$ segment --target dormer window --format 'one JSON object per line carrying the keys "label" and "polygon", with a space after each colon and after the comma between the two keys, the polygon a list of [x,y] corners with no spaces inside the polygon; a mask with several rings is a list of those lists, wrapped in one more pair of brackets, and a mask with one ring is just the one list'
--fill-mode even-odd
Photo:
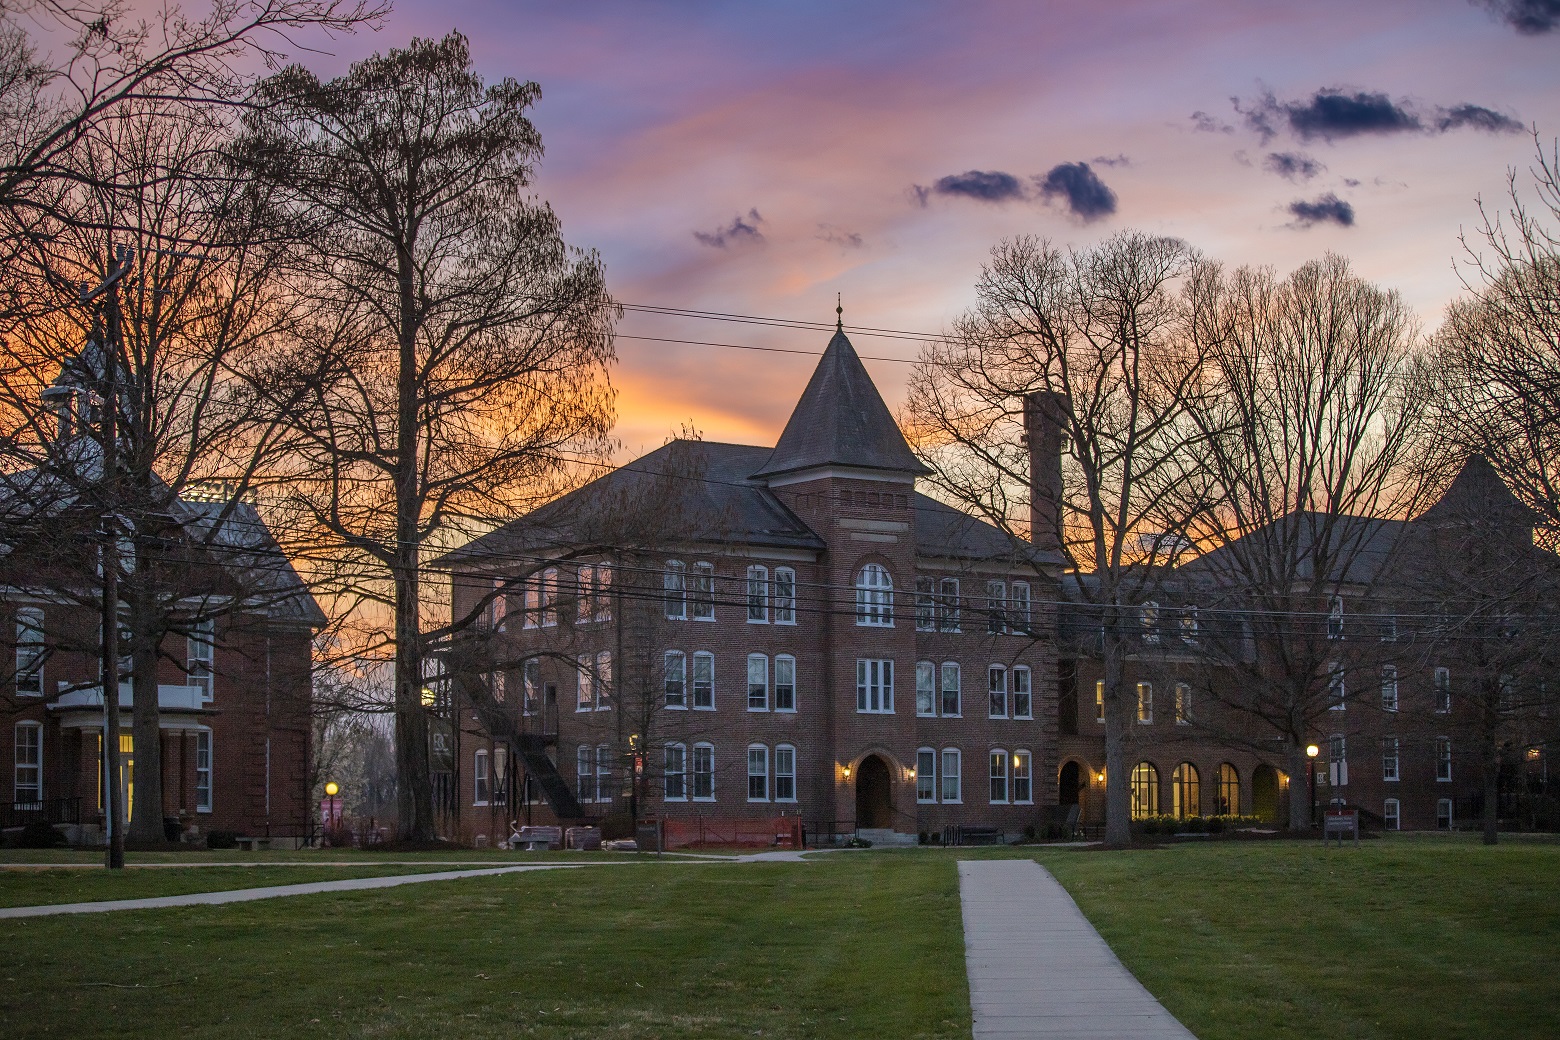
{"label": "dormer window", "polygon": [[1332,596],[1327,623],[1327,639],[1332,640],[1341,640],[1344,636],[1344,602],[1341,596]]}
{"label": "dormer window", "polygon": [[1140,615],[1141,632],[1143,644],[1156,645],[1160,643],[1159,622],[1159,605],[1153,601],[1148,601],[1142,605]]}

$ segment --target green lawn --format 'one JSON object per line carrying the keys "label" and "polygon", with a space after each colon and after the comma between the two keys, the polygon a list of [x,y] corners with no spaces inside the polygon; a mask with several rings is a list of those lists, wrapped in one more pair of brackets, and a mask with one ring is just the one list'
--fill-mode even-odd
{"label": "green lawn", "polygon": [[[1028,855],[1052,869],[1129,966],[1201,1039],[1560,1037],[1560,976],[1551,970],[1560,936],[1560,845],[1517,842],[1490,849],[1460,838],[1397,839],[1337,850],[1299,842],[1230,842],[1118,853],[1056,849],[871,851],[824,856],[803,864],[657,864],[524,874],[230,906],[0,922],[0,1036],[423,1037],[968,1037],[969,1021],[954,861],[970,856]],[[127,872],[194,882],[226,868]]]}
{"label": "green lawn", "polygon": [[433,872],[444,868],[433,866],[332,867],[328,866],[256,866],[231,867],[217,866],[186,869],[131,869],[118,874],[102,870],[78,870],[62,868],[0,870],[0,907],[10,907],[141,898],[192,893],[223,891],[344,879]]}

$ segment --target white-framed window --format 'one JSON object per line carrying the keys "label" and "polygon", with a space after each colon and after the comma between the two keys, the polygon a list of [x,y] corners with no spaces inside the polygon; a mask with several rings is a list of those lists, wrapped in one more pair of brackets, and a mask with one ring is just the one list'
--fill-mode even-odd
{"label": "white-framed window", "polygon": [[1435,667],[1433,671],[1434,699],[1434,712],[1439,713],[1450,713],[1452,697],[1450,672],[1448,667]]}
{"label": "white-framed window", "polygon": [[857,659],[857,713],[871,713],[894,714],[893,678],[893,661],[882,659]]}
{"label": "white-framed window", "polygon": [[746,591],[747,619],[749,623],[765,624],[769,623],[769,585],[767,568],[760,565],[749,565],[746,574]]}
{"label": "white-framed window", "polygon": [[685,652],[672,650],[663,653],[663,669],[665,706],[670,709],[687,709],[687,664]]}
{"label": "white-framed window", "polygon": [[473,763],[473,804],[479,806],[485,806],[489,804],[491,799],[491,791],[489,767],[489,755],[487,750],[479,749],[474,752]]}
{"label": "white-framed window", "polygon": [[961,692],[961,668],[957,662],[944,662],[941,667],[941,714],[946,717],[960,717],[962,713]]}
{"label": "white-framed window", "polygon": [[999,580],[986,582],[986,590],[987,634],[1000,634],[1008,631],[1007,618],[1007,591],[1005,582]]}
{"label": "white-framed window", "polygon": [[488,674],[488,683],[489,693],[496,702],[503,703],[507,695],[507,673],[502,670],[496,670]]}
{"label": "white-framed window", "polygon": [[14,730],[14,757],[13,800],[17,803],[32,803],[41,802],[43,798],[43,766],[42,725],[32,722],[17,723]]}
{"label": "white-framed window", "polygon": [[1029,632],[1031,623],[1031,590],[1028,582],[1013,581],[1010,588],[1008,615],[1008,630],[1023,633]]}
{"label": "white-framed window", "polygon": [[497,805],[506,805],[508,800],[508,748],[503,746],[493,748],[492,763],[492,804]]}
{"label": "white-framed window", "polygon": [[595,565],[591,563],[583,563],[576,566],[576,621],[580,623],[588,623],[594,620],[596,608],[595,593]]}
{"label": "white-framed window", "polygon": [[697,710],[715,710],[714,671],[714,656],[711,652],[700,651],[693,653],[692,707]]}
{"label": "white-framed window", "polygon": [[1336,595],[1331,598],[1327,623],[1327,636],[1329,640],[1341,640],[1344,636],[1344,602],[1342,597]]}
{"label": "white-framed window", "polygon": [[1381,706],[1383,711],[1392,712],[1398,711],[1399,701],[1398,674],[1396,666],[1391,664],[1382,665],[1381,680]]}
{"label": "white-framed window", "polygon": [[1032,756],[1030,751],[1021,749],[1014,752],[1012,758],[1011,801],[1016,804],[1033,804]]}
{"label": "white-framed window", "polygon": [[594,655],[586,654],[577,657],[577,698],[576,711],[583,712],[594,710],[596,702],[594,668]]}
{"label": "white-framed window", "polygon": [[202,703],[211,702],[214,698],[213,670],[215,639],[215,621],[209,617],[192,622],[186,639],[187,649],[187,684],[200,688]]}
{"label": "white-framed window", "polygon": [[612,706],[612,684],[613,668],[611,651],[600,651],[596,657],[596,710],[609,710]]}
{"label": "white-framed window", "polygon": [[1437,782],[1450,782],[1452,778],[1452,746],[1449,737],[1435,737],[1436,778]]}
{"label": "white-framed window", "polygon": [[523,699],[522,710],[524,714],[529,715],[535,714],[539,708],[541,684],[540,675],[540,661],[534,658],[525,661],[522,668],[523,688]]}
{"label": "white-framed window", "polygon": [[796,694],[796,659],[789,655],[777,655],[774,662],[774,710],[778,712],[793,712],[797,711]]}
{"label": "white-framed window", "polygon": [[1016,719],[1033,719],[1033,705],[1031,679],[1031,670],[1026,666],[1015,666],[1010,673],[1010,679],[1012,702],[1012,716]]}
{"label": "white-framed window", "polygon": [[993,804],[1005,804],[1008,800],[1008,756],[1006,750],[995,748],[989,752],[989,801]]}
{"label": "white-framed window", "polygon": [[213,736],[210,730],[197,730],[196,734],[195,751],[196,760],[195,777],[196,784],[195,797],[195,805],[197,812],[211,812],[213,801]]}
{"label": "white-framed window", "polygon": [[936,579],[928,576],[917,576],[915,590],[916,631],[934,631],[936,627],[937,598],[936,593]]}
{"label": "white-framed window", "polygon": [[768,683],[769,673],[767,656],[760,654],[749,654],[747,661],[747,684],[748,694],[747,707],[749,711],[767,711],[769,707],[769,696]]}
{"label": "white-framed window", "polygon": [[1146,601],[1140,609],[1140,616],[1141,638],[1143,643],[1149,645],[1157,645],[1160,641],[1160,632],[1159,628],[1160,614],[1159,603],[1152,601]]}
{"label": "white-framed window", "polygon": [[1392,797],[1384,800],[1383,817],[1386,830],[1400,830],[1400,800]]}
{"label": "white-framed window", "polygon": [[1137,700],[1137,720],[1139,724],[1151,724],[1153,720],[1153,688],[1152,683],[1140,682],[1136,684]]}
{"label": "white-framed window", "polygon": [[597,745],[595,752],[597,799],[601,802],[611,801],[613,788],[612,777],[612,754],[608,745]]}
{"label": "white-framed window", "polygon": [[1347,694],[1344,668],[1337,662],[1329,662],[1327,666],[1328,681],[1328,690],[1327,694],[1329,711],[1346,711]]}
{"label": "white-framed window", "polygon": [[582,745],[577,748],[576,757],[577,799],[582,805],[596,801],[596,777],[594,748]]}
{"label": "white-framed window", "polygon": [[1383,616],[1380,620],[1380,639],[1384,642],[1395,642],[1398,637],[1398,620],[1396,616],[1388,614]]}
{"label": "white-framed window", "polygon": [[1189,684],[1182,682],[1175,685],[1173,693],[1174,699],[1174,720],[1177,725],[1190,725],[1191,702],[1192,694]]}
{"label": "white-framed window", "polygon": [[1400,739],[1394,736],[1382,737],[1383,782],[1395,782],[1400,780],[1399,757]]}
{"label": "white-framed window", "polygon": [[1198,605],[1188,605],[1181,608],[1180,621],[1180,634],[1183,641],[1191,646],[1198,643],[1200,636],[1200,619]]}
{"label": "white-framed window", "polygon": [[768,784],[769,767],[768,762],[768,747],[760,744],[750,744],[747,750],[747,801],[769,801]]}
{"label": "white-framed window", "polygon": [[539,626],[540,620],[542,595],[541,590],[541,580],[539,574],[532,574],[525,579],[522,585],[522,628],[527,629],[534,629]]}
{"label": "white-framed window", "polygon": [[940,800],[945,803],[960,803],[962,799],[961,778],[961,751],[957,748],[944,748],[941,753]]}
{"label": "white-framed window", "polygon": [[584,563],[578,567],[577,595],[577,620],[582,623],[611,621],[611,595],[612,573],[610,563]]}
{"label": "white-framed window", "polygon": [[1442,798],[1437,800],[1437,829],[1451,830],[1454,824],[1453,813],[1453,804],[1451,798]]}
{"label": "white-framed window", "polygon": [[774,748],[774,801],[779,802],[793,802],[797,801],[796,784],[796,750],[793,745],[781,744]]}
{"label": "white-framed window", "polygon": [[708,743],[696,743],[693,749],[693,801],[715,801],[714,782],[714,746]]}
{"label": "white-framed window", "polygon": [[916,715],[921,716],[936,716],[937,672],[936,663],[929,661],[919,661],[916,666]]}
{"label": "white-framed window", "polygon": [[1105,720],[1105,704],[1104,691],[1105,685],[1103,680],[1097,680],[1095,688],[1096,696],[1095,700],[1096,712],[1096,721],[1102,724]]}
{"label": "white-framed window", "polygon": [[543,570],[541,588],[539,614],[539,624],[543,627],[550,627],[556,625],[559,587],[559,571],[555,566]]}
{"label": "white-framed window", "polygon": [[44,610],[36,607],[21,607],[16,610],[15,621],[15,683],[17,696],[41,696],[44,691],[44,680],[43,676],[46,647],[44,631]]}
{"label": "white-framed window", "polygon": [[937,606],[937,626],[939,631],[956,633],[961,631],[961,601],[959,583],[957,578],[946,577],[939,580],[940,589]]}
{"label": "white-framed window", "polygon": [[1334,787],[1347,786],[1349,782],[1346,740],[1343,734],[1334,734],[1329,739],[1329,764],[1328,777],[1330,785]]}
{"label": "white-framed window", "polygon": [[693,620],[714,621],[716,617],[715,612],[714,585],[714,564],[702,561],[694,563],[691,592]]}
{"label": "white-framed window", "polygon": [[673,620],[683,620],[687,618],[687,580],[685,564],[676,560],[667,560],[663,570],[663,604],[665,616]]}
{"label": "white-framed window", "polygon": [[1006,718],[1008,713],[1007,708],[1007,669],[1001,665],[991,665],[988,669],[988,687],[989,691],[988,714],[989,718]]}
{"label": "white-framed window", "polygon": [[893,590],[892,579],[887,569],[878,564],[870,563],[863,566],[857,573],[855,587],[856,609],[856,624],[860,626],[893,627]]}
{"label": "white-framed window", "polygon": [[670,743],[665,746],[663,759],[664,763],[663,775],[664,801],[685,801],[687,797],[686,775],[687,771],[686,748],[682,743]]}
{"label": "white-framed window", "polygon": [[774,620],[776,624],[792,625],[796,623],[796,609],[797,583],[795,569],[787,567],[776,567],[774,574],[773,597]]}
{"label": "white-framed window", "polygon": [[508,616],[509,603],[506,588],[509,584],[508,579],[501,577],[493,577],[493,594],[488,606],[489,621],[494,631],[501,630]]}
{"label": "white-framed window", "polygon": [[918,803],[934,803],[937,799],[936,773],[937,753],[934,748],[922,747],[917,750],[916,781],[916,798]]}

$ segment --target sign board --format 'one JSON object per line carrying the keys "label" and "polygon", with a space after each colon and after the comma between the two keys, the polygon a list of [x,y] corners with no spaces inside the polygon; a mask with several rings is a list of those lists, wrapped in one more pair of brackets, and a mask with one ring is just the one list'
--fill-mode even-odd
{"label": "sign board", "polygon": [[342,800],[340,796],[327,796],[321,800],[321,822],[325,828],[329,829],[340,826],[342,818]]}
{"label": "sign board", "polygon": [[1324,843],[1335,836],[1341,844],[1345,836],[1350,836],[1357,845],[1359,837],[1359,815],[1357,810],[1337,809],[1327,809],[1324,815]]}

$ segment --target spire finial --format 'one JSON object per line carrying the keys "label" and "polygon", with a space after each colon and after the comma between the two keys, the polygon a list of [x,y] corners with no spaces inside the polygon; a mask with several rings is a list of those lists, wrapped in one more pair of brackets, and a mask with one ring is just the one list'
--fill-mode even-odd
{"label": "spire finial", "polygon": [[842,294],[837,293],[837,331],[843,332],[843,317]]}

